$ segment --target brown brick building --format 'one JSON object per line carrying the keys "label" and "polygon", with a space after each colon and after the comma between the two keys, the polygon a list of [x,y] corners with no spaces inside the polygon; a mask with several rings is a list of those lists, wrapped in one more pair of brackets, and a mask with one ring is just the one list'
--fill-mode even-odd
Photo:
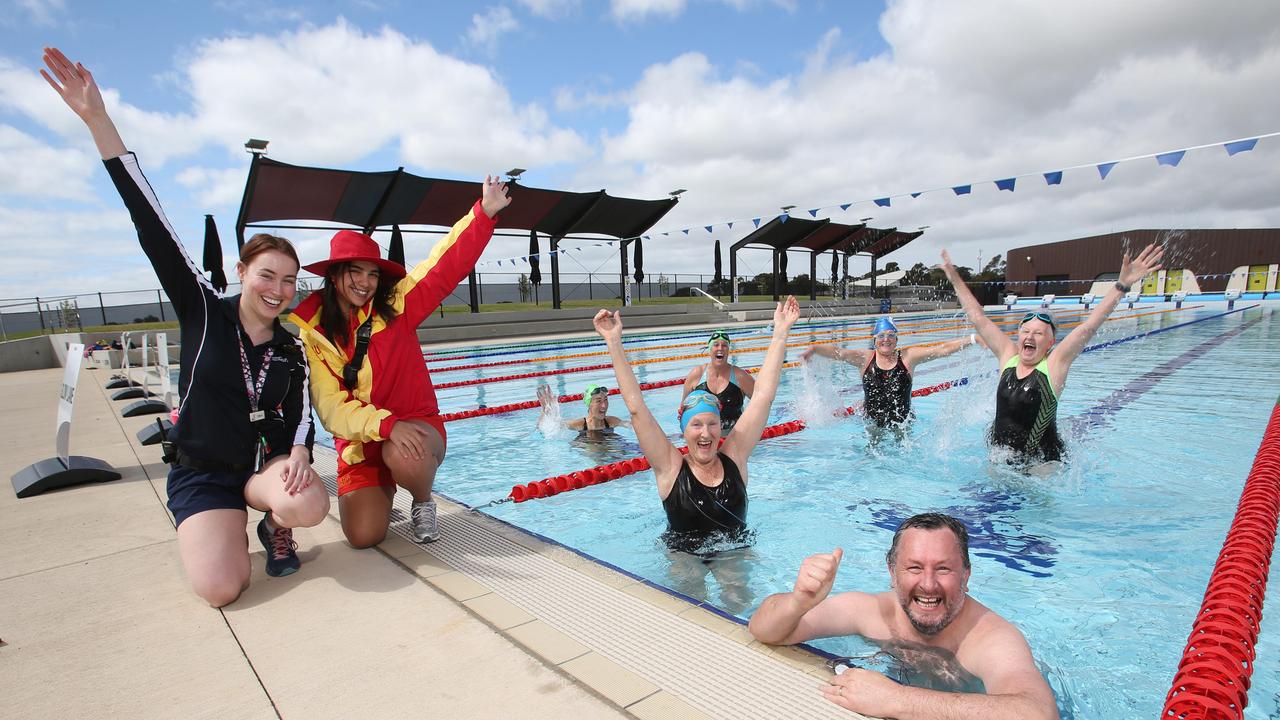
{"label": "brown brick building", "polygon": [[1007,291],[1026,297],[1046,294],[1079,295],[1090,291],[1092,281],[1101,283],[1094,292],[1100,292],[1117,276],[1125,247],[1135,253],[1151,242],[1165,243],[1164,270],[1143,282],[1143,294],[1170,294],[1179,290],[1190,292],[1220,292],[1231,287],[1248,292],[1277,291],[1277,272],[1280,261],[1280,228],[1259,229],[1206,229],[1172,230],[1140,229],[1012,249],[1008,253],[1006,263]]}

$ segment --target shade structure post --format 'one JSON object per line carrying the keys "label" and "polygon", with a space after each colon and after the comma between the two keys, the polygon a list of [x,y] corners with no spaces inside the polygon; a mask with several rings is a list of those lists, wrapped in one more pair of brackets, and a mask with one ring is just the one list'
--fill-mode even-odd
{"label": "shade structure post", "polygon": [[772,270],[773,280],[772,297],[774,301],[779,301],[779,251],[775,249],[772,254]]}
{"label": "shade structure post", "polygon": [[558,243],[560,238],[556,236],[552,236],[549,240],[549,252],[551,264],[552,276],[552,293],[553,309],[557,310],[561,309],[560,278],[558,250]]}
{"label": "shade structure post", "polygon": [[245,241],[244,233],[246,225],[250,201],[255,190],[258,173],[259,163],[262,153],[251,153],[251,161],[246,182],[245,190],[236,222],[236,230],[237,248],[243,248]]}
{"label": "shade structure post", "polygon": [[627,286],[629,271],[628,248],[632,240],[622,240],[619,244],[620,268],[618,298],[627,299]]}
{"label": "shade structure post", "polygon": [[[842,278],[848,278],[849,274],[849,253],[844,253],[843,260]],[[842,299],[847,300],[849,297],[849,282],[843,283],[842,295]]]}
{"label": "shade structure post", "polygon": [[469,304],[470,312],[474,314],[480,312],[479,304],[477,278],[474,268],[468,275]]}
{"label": "shade structure post", "polygon": [[815,302],[817,298],[816,291],[816,270],[817,252],[810,252],[810,300]]}
{"label": "shade structure post", "polygon": [[876,257],[872,255],[871,262],[871,273],[870,280],[871,296],[876,298],[876,291],[877,285],[876,281],[877,261]]}
{"label": "shade structure post", "polygon": [[731,302],[736,303],[739,299],[737,278],[738,276],[737,270],[736,255],[737,249],[731,246],[730,253],[730,276],[731,289],[730,293],[731,297]]}
{"label": "shade structure post", "polygon": [[403,234],[398,224],[393,224],[388,251],[388,260],[395,262],[402,267],[406,267],[404,244]]}

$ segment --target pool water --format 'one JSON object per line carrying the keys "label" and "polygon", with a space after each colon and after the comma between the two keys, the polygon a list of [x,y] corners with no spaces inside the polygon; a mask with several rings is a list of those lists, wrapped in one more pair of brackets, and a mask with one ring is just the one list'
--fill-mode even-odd
{"label": "pool water", "polygon": [[[994,415],[995,360],[979,347],[918,367],[916,388],[967,376],[969,383],[912,401],[918,420],[903,440],[871,443],[861,418],[835,418],[830,411],[861,399],[857,369],[821,360],[785,371],[770,423],[802,418],[810,425],[799,433],[763,440],[750,460],[748,521],[757,538],[744,557],[711,566],[670,555],[659,541],[666,522],[650,471],[545,499],[488,506],[483,511],[745,620],[768,594],[790,590],[803,557],[842,546],[845,556],[833,591],[881,592],[889,588],[884,556],[897,523],[915,513],[939,509],[963,519],[971,532],[971,595],[1020,627],[1057,696],[1062,717],[1099,718],[1153,717],[1159,712],[1280,386],[1280,317],[1262,307],[1228,314],[1219,309],[1159,308],[1105,324],[1094,345],[1165,328],[1169,330],[1083,354],[1074,364],[1057,416],[1070,453],[1066,467],[1047,478],[1024,475],[993,462],[984,437]],[[473,507],[506,497],[512,485],[639,455],[633,434],[626,430],[604,448],[577,441],[575,432],[539,429],[535,409],[450,422],[448,454],[436,490]],[[589,340],[514,347],[427,353],[435,383],[607,363],[604,355],[450,372],[449,365],[599,351],[604,344]],[[437,390],[442,412],[534,399],[537,382],[547,381],[556,393],[580,392],[590,381],[614,386],[612,370],[600,370]],[[1247,718],[1280,717],[1280,640],[1264,621]],[[705,340],[705,332],[635,335],[627,350],[633,360],[702,352],[706,346],[653,348]],[[953,314],[903,326],[902,345],[968,335]],[[668,433],[675,433],[679,386],[644,392],[645,401]],[[736,362],[746,368],[760,364],[769,330],[756,326],[735,337]],[[698,359],[637,365],[640,382],[682,377]],[[867,323],[813,318],[814,340],[867,332]],[[835,654],[870,654],[876,648],[858,639],[817,640],[812,645]],[[584,415],[583,403],[561,405],[565,418]],[[609,413],[626,418],[625,405],[614,395]],[[793,342],[806,340],[804,320],[793,329]],[[483,355],[472,359],[433,361],[434,356]]]}

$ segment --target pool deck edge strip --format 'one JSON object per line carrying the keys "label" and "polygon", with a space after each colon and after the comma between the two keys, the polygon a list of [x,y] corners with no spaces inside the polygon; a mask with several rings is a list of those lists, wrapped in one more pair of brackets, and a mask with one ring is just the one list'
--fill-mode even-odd
{"label": "pool deck edge strip", "polygon": [[1241,717],[1248,702],[1248,690],[1254,667],[1255,646],[1259,632],[1270,561],[1276,538],[1277,518],[1280,513],[1280,403],[1274,407],[1250,472],[1247,477],[1233,521],[1208,582],[1205,594],[1166,698],[1162,717],[1180,717],[1211,710],[1228,710],[1227,716]]}
{"label": "pool deck edge strip", "polygon": [[[683,603],[676,613],[626,590],[637,586],[665,590],[628,572],[620,571],[585,554],[449,500],[437,492],[440,502],[441,540],[423,546],[412,542],[408,520],[394,520],[387,539],[413,546],[409,554],[385,553],[547,666],[574,679],[595,694],[627,711],[608,685],[616,674],[582,672],[574,662],[593,653],[709,717],[731,719],[802,716],[817,718],[861,718],[826,701],[819,691],[827,652],[816,656],[795,648],[779,648],[734,640],[727,629],[715,630],[685,614],[710,608],[700,603]],[[490,593],[536,618],[502,630],[475,605]],[[336,490],[336,456],[327,447],[317,454],[315,466],[332,495]],[[706,676],[691,670],[706,665],[735,668],[732,677]],[[570,566],[550,552],[565,549],[582,558],[582,567]],[[393,506],[407,519],[411,500],[405,492],[397,492]],[[596,572],[620,577],[614,582],[601,581]],[[425,574],[414,569],[420,559],[427,559]],[[739,622],[731,625],[738,634],[746,632]],[[633,704],[645,701],[642,697],[629,700]],[[586,650],[567,651],[579,645]]]}

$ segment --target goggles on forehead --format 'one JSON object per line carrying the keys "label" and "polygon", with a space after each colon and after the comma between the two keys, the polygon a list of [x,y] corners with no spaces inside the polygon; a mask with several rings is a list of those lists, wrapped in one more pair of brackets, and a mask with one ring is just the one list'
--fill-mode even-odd
{"label": "goggles on forehead", "polygon": [[607,387],[593,384],[589,386],[583,395],[583,402],[589,407],[594,397],[600,395],[607,397],[609,393],[609,389]]}
{"label": "goggles on forehead", "polygon": [[1056,323],[1054,319],[1050,314],[1043,312],[1033,312],[1035,311],[1026,313],[1019,323],[1019,327],[1031,320],[1036,319],[1040,320],[1049,324],[1056,333]]}
{"label": "goggles on forehead", "polygon": [[708,346],[712,345],[718,340],[722,340],[727,344],[731,344],[731,339],[727,332],[723,330],[717,330],[711,334],[707,342]]}

